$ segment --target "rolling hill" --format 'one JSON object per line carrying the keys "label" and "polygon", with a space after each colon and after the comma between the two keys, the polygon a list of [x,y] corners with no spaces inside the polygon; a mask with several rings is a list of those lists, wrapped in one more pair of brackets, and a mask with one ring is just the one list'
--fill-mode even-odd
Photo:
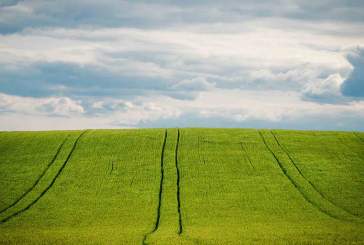
{"label": "rolling hill", "polygon": [[77,131],[19,132],[0,132],[0,244],[194,244],[364,244],[364,132],[306,131],[238,129],[182,129],[89,130]]}

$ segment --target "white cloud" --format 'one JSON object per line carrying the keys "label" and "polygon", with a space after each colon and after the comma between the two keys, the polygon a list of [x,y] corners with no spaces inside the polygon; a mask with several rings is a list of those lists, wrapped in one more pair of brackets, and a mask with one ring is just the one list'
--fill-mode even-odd
{"label": "white cloud", "polygon": [[188,110],[200,112],[202,116],[211,117],[222,117],[226,119],[234,120],[238,122],[256,120],[278,122],[286,120],[305,120],[305,118],[310,116],[321,117],[325,115],[332,115],[344,113],[348,113],[354,115],[364,115],[364,102],[351,102],[348,104],[318,104],[314,102],[302,100],[300,93],[292,92],[270,91],[250,91],[228,90],[215,90],[217,91],[203,92],[195,102],[188,102],[183,105],[184,111]]}
{"label": "white cloud", "polygon": [[314,82],[308,83],[304,89],[303,94],[305,98],[312,99],[324,102],[336,102],[342,100],[346,101],[345,100],[341,93],[341,86],[344,80],[341,76],[340,74],[333,74],[326,77],[328,78],[322,79],[318,79]]}
{"label": "white cloud", "polygon": [[[196,78],[205,80],[217,87],[227,88],[262,89],[286,89],[298,91],[303,90],[308,82],[337,73],[345,78],[352,68],[345,58],[346,49],[359,43],[364,43],[364,37],[340,37],[314,33],[290,30],[290,32],[266,26],[266,23],[258,23],[254,22],[245,24],[251,26],[250,30],[239,31],[239,26],[235,27],[236,32],[214,32],[206,25],[204,31],[190,30],[146,30],[126,28],[100,29],[41,29],[30,30],[17,34],[0,36],[0,63],[5,67],[22,67],[25,63],[31,70],[31,65],[45,63],[56,64],[60,62],[66,64],[86,70],[99,71],[104,73],[106,77],[128,77],[129,84],[134,84],[136,79],[144,79],[145,87],[149,87],[155,78],[165,84],[157,87],[161,90],[168,90],[168,86],[180,87],[180,81],[193,81],[190,85],[197,89],[201,84]],[[83,79],[75,77],[74,83]],[[225,29],[223,24],[220,28]],[[105,91],[109,88],[104,86]]]}
{"label": "white cloud", "polygon": [[65,116],[80,115],[84,112],[84,108],[81,106],[79,101],[76,101],[66,97],[35,98],[27,97],[11,96],[4,94],[0,93],[0,112],[10,112],[22,114],[38,115],[53,116]]}
{"label": "white cloud", "polygon": [[[83,112],[75,103],[76,113],[71,112],[72,116],[62,118],[63,123],[55,123],[53,112],[46,113],[43,109],[39,111],[39,105],[49,104],[52,99],[37,101],[19,97],[10,99],[3,96],[1,102],[2,108],[13,108],[9,111],[0,113],[0,129],[38,129],[95,128],[135,127],[148,126],[161,127],[166,126],[173,127],[190,126],[253,127],[280,127],[326,129],[348,129],[352,128],[364,130],[364,101],[354,101],[343,104],[320,104],[310,101],[303,101],[300,94],[295,92],[265,91],[250,91],[214,89],[203,92],[194,100],[179,100],[164,96],[142,96],[129,101],[109,98],[103,100],[91,101],[90,105],[97,110],[98,114],[89,114],[87,106]],[[21,122],[25,118],[31,122],[35,122],[37,118],[42,122],[38,124],[25,124]],[[14,104],[11,107],[9,101]],[[4,102],[4,98],[9,100]]]}
{"label": "white cloud", "polygon": [[209,90],[213,88],[214,86],[214,84],[209,83],[205,78],[199,77],[195,77],[197,78],[187,79],[183,80],[178,82],[173,85],[172,86],[173,89],[179,90],[196,91],[200,91]]}
{"label": "white cloud", "polygon": [[176,125],[193,125],[203,122],[202,126],[222,122],[222,126],[233,125],[247,125],[254,122],[266,122],[272,125],[301,125],[311,118],[313,123],[325,117],[341,121],[348,127],[361,127],[353,122],[362,122],[363,104],[361,94],[357,89],[362,87],[361,53],[356,59],[348,58],[347,53],[357,46],[364,46],[364,20],[360,14],[364,4],[353,1],[349,7],[340,1],[323,1],[309,4],[300,0],[291,1],[281,0],[276,3],[269,1],[212,1],[206,3],[171,1],[139,2],[110,0],[104,2],[79,0],[71,2],[65,1],[46,2],[38,0],[20,1],[7,0],[0,8],[0,87],[0,120],[0,128],[22,128],[21,122],[14,122],[16,117],[36,122],[36,117],[44,121],[42,127],[53,128],[53,116],[62,116],[64,121],[75,123],[75,128],[84,127],[146,126],[166,122]]}

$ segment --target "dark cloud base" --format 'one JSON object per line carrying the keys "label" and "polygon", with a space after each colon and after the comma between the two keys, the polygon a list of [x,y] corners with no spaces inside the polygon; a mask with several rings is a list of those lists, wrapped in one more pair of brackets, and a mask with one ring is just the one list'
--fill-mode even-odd
{"label": "dark cloud base", "polygon": [[[0,21],[0,33],[4,34],[18,32],[28,28],[51,27],[59,27],[68,28],[84,26],[95,27],[115,27],[160,28],[193,24],[243,22],[249,19],[271,17],[315,21],[343,21],[360,22],[364,21],[362,10],[364,6],[364,2],[353,0],[311,1],[295,0],[291,1],[277,0],[273,1],[269,0],[257,1],[250,0],[240,1],[236,0],[220,1],[213,0],[195,1],[130,1],[108,0],[103,1],[87,0],[40,1],[30,0],[25,1],[9,0],[1,0],[0,9],[4,16]],[[16,10],[17,5],[24,6],[31,11]]]}
{"label": "dark cloud base", "polygon": [[343,83],[341,88],[342,92],[345,96],[356,97],[364,97],[364,49],[357,49],[355,53],[348,56],[348,61],[352,64],[353,68],[353,70],[347,79]]}

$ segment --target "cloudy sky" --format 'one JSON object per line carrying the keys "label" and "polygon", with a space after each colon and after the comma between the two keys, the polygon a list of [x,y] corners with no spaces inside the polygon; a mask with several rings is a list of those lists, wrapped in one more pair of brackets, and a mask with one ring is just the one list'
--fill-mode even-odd
{"label": "cloudy sky", "polygon": [[180,1],[64,0],[0,0],[0,130],[24,130],[145,127],[233,127],[356,130],[364,130],[364,1],[348,0],[325,0],[317,1],[295,0],[253,0],[237,1],[223,0]]}

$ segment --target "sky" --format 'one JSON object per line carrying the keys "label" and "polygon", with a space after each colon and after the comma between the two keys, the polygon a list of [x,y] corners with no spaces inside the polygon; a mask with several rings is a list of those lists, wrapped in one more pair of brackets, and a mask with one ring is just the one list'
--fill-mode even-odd
{"label": "sky", "polygon": [[195,127],[275,128],[325,130],[364,130],[364,1],[350,0],[325,0],[317,1],[295,0],[246,0],[242,1],[190,0],[149,1],[95,0],[0,0],[0,130],[41,130],[97,128]]}

